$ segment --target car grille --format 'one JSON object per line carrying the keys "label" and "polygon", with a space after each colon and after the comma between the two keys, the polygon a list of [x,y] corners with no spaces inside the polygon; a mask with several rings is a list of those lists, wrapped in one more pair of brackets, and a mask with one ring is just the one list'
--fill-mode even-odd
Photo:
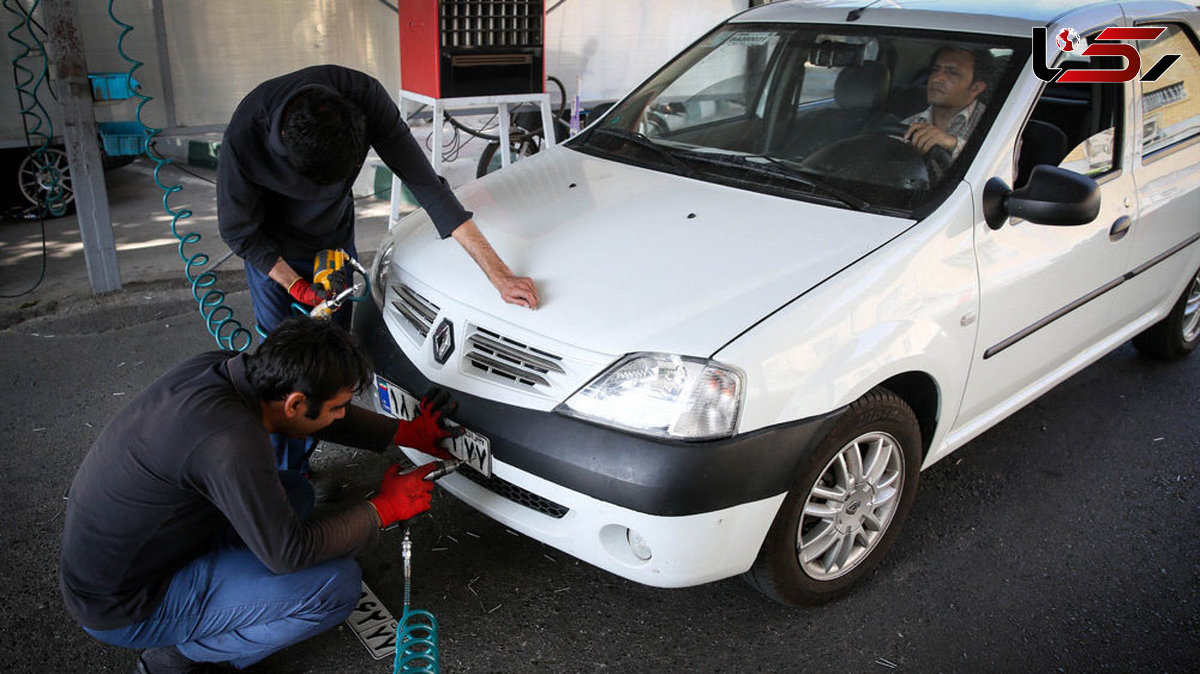
{"label": "car grille", "polygon": [[560,363],[563,358],[477,326],[470,326],[466,342],[467,351],[463,358],[468,364],[494,381],[522,389],[551,386],[550,376],[566,373]]}
{"label": "car grille", "polygon": [[469,468],[457,472],[487,490],[515,503],[540,513],[556,519],[561,519],[569,512],[569,508],[537,495],[509,482],[494,476],[489,477]]}
{"label": "car grille", "polygon": [[404,283],[391,286],[396,298],[391,305],[402,318],[405,328],[411,328],[410,334],[418,343],[424,340],[428,334],[439,311],[439,307],[425,298]]}

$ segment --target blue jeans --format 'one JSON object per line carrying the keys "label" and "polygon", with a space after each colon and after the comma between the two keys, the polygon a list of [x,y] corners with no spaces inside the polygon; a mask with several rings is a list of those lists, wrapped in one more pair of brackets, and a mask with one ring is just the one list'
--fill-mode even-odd
{"label": "blue jeans", "polygon": [[[143,649],[174,645],[189,660],[204,662],[229,662],[239,668],[247,667],[281,649],[325,631],[345,620],[356,606],[361,592],[361,569],[353,559],[336,559],[286,575],[276,575],[264,566],[252,552],[232,536],[174,574],[166,594],[154,612],[141,622],[122,628],[101,631],[84,628],[90,635],[112,646]],[[305,517],[312,507],[312,488],[298,474],[281,473],[281,479],[298,515]]]}
{"label": "blue jeans", "polygon": [[[295,301],[286,290],[267,275],[247,264],[245,271],[256,323],[268,335],[283,319],[296,314],[292,306]],[[290,438],[281,434],[272,434],[271,439],[276,451],[277,467],[282,471],[295,471],[306,473],[310,471],[308,459],[317,442],[310,438]],[[312,257],[306,260],[295,259],[285,260],[300,275],[311,282],[313,261]],[[349,330],[351,323],[351,304],[344,304],[332,317],[333,322]],[[357,250],[352,246],[345,251],[357,260]]]}

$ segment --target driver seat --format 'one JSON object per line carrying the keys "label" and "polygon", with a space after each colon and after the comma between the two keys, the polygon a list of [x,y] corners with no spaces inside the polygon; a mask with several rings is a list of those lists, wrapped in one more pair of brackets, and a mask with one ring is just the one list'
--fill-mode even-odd
{"label": "driver seat", "polygon": [[782,155],[788,157],[805,157],[820,147],[860,134],[883,110],[883,104],[890,90],[890,70],[880,61],[864,61],[861,65],[845,67],[836,77],[834,89],[835,106],[821,109],[799,118],[794,125],[794,130],[784,146]]}

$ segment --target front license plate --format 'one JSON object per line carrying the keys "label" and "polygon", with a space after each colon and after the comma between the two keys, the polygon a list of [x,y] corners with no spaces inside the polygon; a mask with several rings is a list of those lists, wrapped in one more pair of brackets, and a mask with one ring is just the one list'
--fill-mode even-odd
{"label": "front license plate", "polygon": [[[449,449],[451,454],[482,474],[490,477],[492,460],[489,437],[466,428],[464,434],[453,439]],[[406,420],[410,420],[416,417],[419,411],[419,400],[407,391],[383,378],[376,375],[375,380],[377,394],[381,408],[389,415]],[[445,421],[448,426],[460,426],[448,418]]]}

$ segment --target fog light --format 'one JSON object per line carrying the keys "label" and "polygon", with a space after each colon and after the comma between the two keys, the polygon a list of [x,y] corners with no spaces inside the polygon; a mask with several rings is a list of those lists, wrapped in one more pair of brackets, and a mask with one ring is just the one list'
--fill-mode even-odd
{"label": "fog light", "polygon": [[643,537],[631,529],[627,529],[627,541],[633,554],[641,561],[646,561],[650,560],[652,556],[652,552],[648,543]]}

